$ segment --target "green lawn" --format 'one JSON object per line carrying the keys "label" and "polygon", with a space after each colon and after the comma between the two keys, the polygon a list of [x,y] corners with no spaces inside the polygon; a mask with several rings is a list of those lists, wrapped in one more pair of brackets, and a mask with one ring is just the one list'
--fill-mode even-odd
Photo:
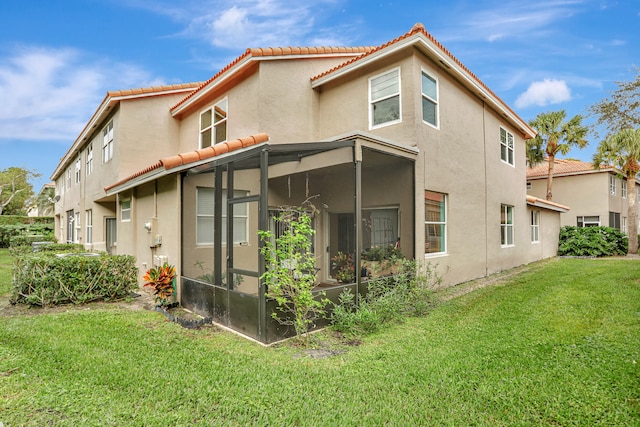
{"label": "green lawn", "polygon": [[478,290],[438,306],[427,317],[411,319],[365,339],[363,343],[338,356],[312,360],[293,347],[266,348],[214,328],[192,331],[167,322],[159,313],[114,308],[59,310],[55,313],[7,317],[0,315],[0,420],[6,427],[51,425],[60,426],[212,426],[293,426],[435,425],[460,426],[628,426],[640,424],[640,261],[618,260],[559,259],[536,265],[503,284]]}

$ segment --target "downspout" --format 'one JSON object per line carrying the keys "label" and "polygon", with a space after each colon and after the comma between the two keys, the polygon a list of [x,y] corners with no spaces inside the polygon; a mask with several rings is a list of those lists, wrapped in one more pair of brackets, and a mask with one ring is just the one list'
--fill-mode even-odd
{"label": "downspout", "polygon": [[354,205],[355,211],[355,229],[356,237],[355,244],[354,265],[356,281],[355,304],[359,305],[359,296],[361,285],[361,261],[362,235],[361,225],[362,223],[362,211],[361,213],[362,202],[361,198],[362,194],[362,148],[359,140],[356,138],[353,150],[354,169],[355,189],[355,201]]}
{"label": "downspout", "polygon": [[484,180],[485,202],[485,239],[484,237],[485,245],[485,276],[489,275],[488,270],[489,257],[488,254],[489,242],[488,235],[488,225],[489,221],[488,216],[488,188],[487,167],[486,126],[486,106],[485,101],[482,101],[483,111],[483,140]]}

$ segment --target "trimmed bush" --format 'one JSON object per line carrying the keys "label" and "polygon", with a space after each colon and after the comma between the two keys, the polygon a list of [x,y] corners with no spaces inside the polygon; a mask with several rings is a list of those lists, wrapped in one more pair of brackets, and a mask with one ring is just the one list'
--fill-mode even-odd
{"label": "trimmed bush", "polygon": [[33,224],[8,224],[0,225],[0,247],[6,247],[28,245],[35,241],[56,241],[55,235],[53,230],[54,226],[52,223],[37,223]]}
{"label": "trimmed bush", "polygon": [[628,239],[626,235],[617,229],[608,227],[585,227],[565,226],[560,230],[558,256],[584,256],[597,257],[621,255],[627,254],[628,248]]}
{"label": "trimmed bush", "polygon": [[137,277],[137,270],[134,257],[123,255],[69,253],[64,256],[57,256],[49,252],[31,253],[16,251],[15,255],[13,293],[11,303],[23,303],[31,305],[44,306],[67,303],[81,304],[97,300],[114,300],[123,298],[129,295],[131,291],[138,288]]}

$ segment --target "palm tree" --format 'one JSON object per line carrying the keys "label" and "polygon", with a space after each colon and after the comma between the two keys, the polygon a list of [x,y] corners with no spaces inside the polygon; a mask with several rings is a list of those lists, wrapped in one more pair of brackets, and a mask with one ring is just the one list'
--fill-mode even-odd
{"label": "palm tree", "polygon": [[635,180],[637,175],[640,171],[640,129],[629,129],[624,129],[602,141],[600,143],[594,156],[594,167],[599,168],[602,163],[607,163],[621,170],[626,179],[628,191],[628,235],[629,241],[628,250],[628,254],[638,254],[638,225],[636,203],[637,194],[636,191]]}
{"label": "palm tree", "polygon": [[577,115],[568,121],[565,121],[566,113],[564,110],[553,112],[541,113],[528,123],[537,131],[537,136],[527,142],[527,158],[531,167],[542,161],[542,153],[544,152],[548,159],[548,172],[546,200],[552,201],[552,185],[555,156],[559,152],[565,155],[569,152],[572,147],[584,148],[587,144],[586,136],[588,132],[588,128],[582,124],[582,115]]}

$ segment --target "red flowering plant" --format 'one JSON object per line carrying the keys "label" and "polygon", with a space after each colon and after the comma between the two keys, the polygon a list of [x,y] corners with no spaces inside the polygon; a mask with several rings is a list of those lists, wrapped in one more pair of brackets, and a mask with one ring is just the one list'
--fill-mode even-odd
{"label": "red flowering plant", "polygon": [[153,268],[148,270],[142,278],[145,282],[144,286],[150,286],[154,291],[155,301],[158,306],[163,306],[167,304],[168,300],[172,297],[174,292],[173,281],[176,276],[176,268],[165,262],[161,267]]}

